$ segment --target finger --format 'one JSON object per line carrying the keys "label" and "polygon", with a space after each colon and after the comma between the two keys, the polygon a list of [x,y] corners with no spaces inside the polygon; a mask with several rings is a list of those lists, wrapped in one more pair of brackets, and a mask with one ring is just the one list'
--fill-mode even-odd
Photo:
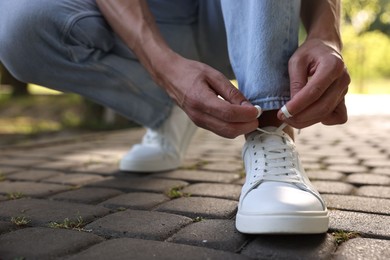
{"label": "finger", "polygon": [[290,96],[293,97],[307,84],[308,75],[307,70],[308,70],[307,65],[308,67],[306,60],[301,58],[296,58],[300,56],[294,55],[289,61],[288,65],[288,69],[290,81]]}
{"label": "finger", "polygon": [[222,121],[220,119],[208,114],[203,114],[199,112],[191,115],[190,116],[194,123],[198,126],[204,128],[213,132],[223,137],[228,138],[234,138],[240,135],[249,133],[255,131],[258,126],[258,121],[257,119],[250,122],[239,123]]}
{"label": "finger", "polygon": [[[335,57],[319,64],[315,72],[312,77],[302,89],[295,94],[292,98],[286,105],[289,112],[293,115],[297,114],[306,109],[313,103],[317,101],[324,93],[328,88],[343,72],[345,70],[343,62]],[[279,119],[284,119],[283,114],[280,110],[278,114]],[[340,65],[341,63],[344,68],[340,70]]]}
{"label": "finger", "polygon": [[333,112],[338,105],[343,99],[348,89],[348,79],[347,74],[341,78],[335,81],[327,90],[322,96],[322,97],[308,107],[303,111],[293,116],[291,120],[298,123],[300,122],[317,120],[319,122]]}
{"label": "finger", "polygon": [[217,118],[222,121],[236,123],[251,122],[257,119],[258,111],[253,105],[246,101],[241,104],[232,104],[225,100],[218,98],[216,93],[211,89],[207,89],[200,92],[189,93],[183,105],[183,109],[190,111],[197,111],[211,116]]}
{"label": "finger", "polygon": [[213,73],[215,74],[207,78],[207,82],[212,89],[227,101],[232,104],[235,104],[240,105],[244,102],[249,102],[241,92],[222,74],[220,73]]}
{"label": "finger", "polygon": [[330,125],[343,124],[347,122],[348,118],[347,109],[345,103],[345,99],[343,99],[338,105],[331,115],[320,122],[324,124],[325,125]]}

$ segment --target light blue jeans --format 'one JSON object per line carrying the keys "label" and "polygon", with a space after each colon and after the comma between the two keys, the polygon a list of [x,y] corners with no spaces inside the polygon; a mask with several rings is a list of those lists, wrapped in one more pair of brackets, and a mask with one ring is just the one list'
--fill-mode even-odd
{"label": "light blue jeans", "polygon": [[[134,55],[112,31],[100,13],[94,0],[0,0],[0,60],[15,77],[23,81],[38,84],[61,91],[77,93],[103,105],[110,107],[126,117],[147,127],[155,128],[164,121],[169,115],[173,102],[162,88],[156,85]],[[289,58],[297,47],[300,0],[148,0],[149,6],[165,39],[175,51],[188,58],[206,63],[220,71],[230,78],[237,78],[240,89],[251,102],[260,106],[265,110],[279,109],[289,98],[289,80],[287,66]]]}

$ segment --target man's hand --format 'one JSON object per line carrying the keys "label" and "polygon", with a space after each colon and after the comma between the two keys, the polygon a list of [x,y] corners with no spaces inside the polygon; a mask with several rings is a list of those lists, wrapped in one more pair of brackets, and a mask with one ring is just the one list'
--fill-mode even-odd
{"label": "man's hand", "polygon": [[339,27],[340,21],[340,0],[302,0],[301,9],[301,18],[307,32],[307,39],[297,50],[291,58],[289,62],[289,72],[290,80],[291,100],[286,104],[286,108],[293,117],[286,119],[281,111],[278,112],[278,118],[285,121],[290,125],[297,128],[303,128],[319,122],[328,125],[341,124],[347,122],[347,111],[344,98],[347,92],[350,78],[340,53],[342,46]]}
{"label": "man's hand", "polygon": [[289,67],[291,99],[286,105],[287,109],[293,117],[288,119],[284,118],[283,113],[279,110],[278,117],[294,127],[299,128],[303,128],[321,122],[326,125],[341,124],[347,122],[347,110],[345,105],[344,98],[348,90],[348,86],[350,82],[350,78],[347,71],[341,56],[332,46],[321,40],[317,39],[312,39],[305,42],[295,53],[291,58],[289,62]]}
{"label": "man's hand", "polygon": [[254,131],[258,126],[257,109],[249,103],[241,93],[219,72],[205,64],[186,59],[173,51],[167,44],[160,33],[145,0],[96,0],[99,8],[113,29],[134,52],[142,64],[158,84],[165,89],[176,102],[190,117],[197,125],[224,137],[231,138]]}
{"label": "man's hand", "polygon": [[168,93],[185,112],[186,112],[196,125],[209,130],[223,137],[232,138],[254,131],[258,127],[257,110],[254,106],[250,104],[238,89],[232,85],[230,81],[221,73],[205,64],[191,60],[186,59],[174,54],[156,76],[157,81],[160,85],[164,86]]}

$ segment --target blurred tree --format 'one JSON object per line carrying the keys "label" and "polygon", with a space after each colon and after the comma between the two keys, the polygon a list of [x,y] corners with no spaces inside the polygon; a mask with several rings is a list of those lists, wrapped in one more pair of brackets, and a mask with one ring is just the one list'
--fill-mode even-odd
{"label": "blurred tree", "polygon": [[344,17],[345,22],[351,24],[359,34],[366,32],[373,31],[379,31],[389,36],[390,36],[390,0],[342,0]]}

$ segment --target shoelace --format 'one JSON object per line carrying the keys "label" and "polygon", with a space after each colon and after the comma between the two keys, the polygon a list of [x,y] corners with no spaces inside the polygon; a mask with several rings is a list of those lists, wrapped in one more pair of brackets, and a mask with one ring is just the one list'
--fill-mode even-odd
{"label": "shoelace", "polygon": [[[278,144],[272,145],[266,144],[268,145],[262,145],[257,149],[264,151],[263,155],[266,162],[265,165],[261,166],[263,172],[258,174],[256,173],[253,177],[252,184],[256,184],[254,185],[257,186],[264,181],[275,181],[291,183],[296,183],[300,182],[299,176],[296,171],[296,166],[293,162],[293,153],[288,145],[284,144]],[[288,125],[284,123],[274,131],[270,132],[260,128],[256,129],[263,133],[255,138],[262,138],[263,135],[275,135],[285,140],[283,129]],[[257,170],[261,167],[259,167],[254,170]]]}

